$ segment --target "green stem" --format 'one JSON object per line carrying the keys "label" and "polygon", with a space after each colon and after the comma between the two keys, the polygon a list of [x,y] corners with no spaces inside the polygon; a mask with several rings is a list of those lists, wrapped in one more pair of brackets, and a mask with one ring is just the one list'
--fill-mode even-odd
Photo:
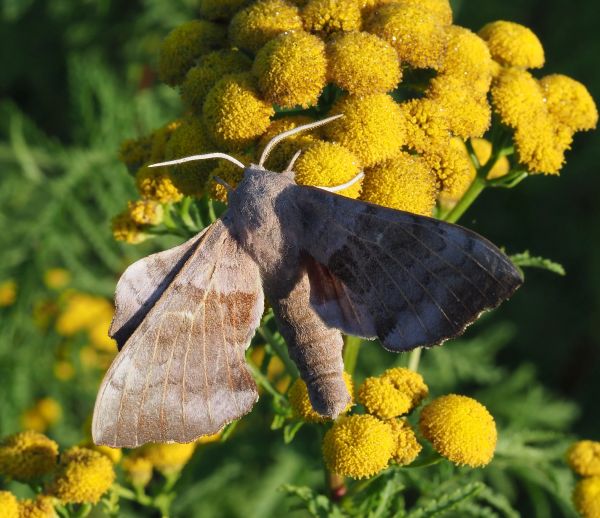
{"label": "green stem", "polygon": [[354,336],[346,335],[344,338],[344,347],[343,358],[345,370],[351,376],[353,375],[355,370],[360,349],[362,343],[362,339],[358,337]]}
{"label": "green stem", "polygon": [[246,360],[247,362],[247,366],[252,373],[257,383],[261,386],[278,401],[286,401],[285,397],[275,389],[267,378],[253,362],[247,356]]}
{"label": "green stem", "polygon": [[463,196],[450,212],[445,215],[444,220],[451,223],[457,222],[470,206],[486,187],[487,183],[485,179],[480,177],[478,174]]}
{"label": "green stem", "polygon": [[288,372],[293,378],[297,378],[299,374],[296,366],[285,352],[285,347],[266,326],[266,321],[258,329],[259,333],[272,348],[282,361],[284,364]]}
{"label": "green stem", "polygon": [[410,353],[408,365],[408,369],[417,373],[422,351],[422,347],[419,347],[415,349]]}
{"label": "green stem", "polygon": [[207,200],[207,206],[209,219],[211,223],[215,221],[216,221],[217,217],[215,212],[214,205],[212,198],[209,197]]}
{"label": "green stem", "polygon": [[179,214],[184,224],[191,230],[197,230],[196,224],[192,218],[190,214],[190,209],[193,201],[191,197],[185,197],[182,202],[180,206],[180,210]]}

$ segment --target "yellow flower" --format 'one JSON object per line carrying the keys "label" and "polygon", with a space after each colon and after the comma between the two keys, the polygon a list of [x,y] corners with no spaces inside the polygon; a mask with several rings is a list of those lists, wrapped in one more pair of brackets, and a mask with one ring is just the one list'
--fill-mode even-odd
{"label": "yellow flower", "polygon": [[540,80],[540,85],[544,94],[549,113],[562,124],[574,131],[589,130],[595,128],[598,121],[598,112],[593,99],[584,85],[570,77],[558,74],[546,76]]}
{"label": "yellow flower", "polygon": [[401,63],[407,63],[416,68],[431,68],[438,69],[442,63],[445,52],[447,36],[444,28],[435,15],[419,4],[394,3],[386,5],[376,11],[367,24],[367,31],[377,35],[389,43],[396,49]]}
{"label": "yellow flower", "polygon": [[528,71],[513,68],[504,70],[497,78],[491,90],[492,103],[502,122],[509,127],[516,128],[533,120],[545,117],[546,109],[542,90],[538,82]]}
{"label": "yellow flower", "polygon": [[36,431],[37,432],[43,432],[50,426],[57,422],[62,417],[62,409],[60,404],[52,398],[46,397],[37,401],[35,405],[24,413],[21,420],[23,428]]}
{"label": "yellow flower", "polygon": [[80,445],[82,448],[86,448],[90,450],[95,451],[103,455],[109,459],[113,464],[118,464],[121,460],[123,455],[121,449],[102,445],[97,445],[90,441],[87,441]]}
{"label": "yellow flower", "polygon": [[425,383],[423,378],[419,373],[406,368],[397,367],[395,368],[388,369],[382,374],[382,378],[389,379],[396,388],[410,398],[412,404],[411,409],[415,407],[427,396],[429,391],[428,387]]}
{"label": "yellow flower", "polygon": [[[294,155],[298,150],[304,150],[309,146],[317,142],[320,134],[319,128],[308,132],[301,132],[286,139],[279,143],[271,152],[266,162],[265,167],[272,171],[281,171],[285,169]],[[315,121],[309,117],[302,115],[300,116],[289,116],[274,120],[260,139],[258,149],[257,155],[258,157],[266,145],[274,136],[304,124],[307,124]]]}
{"label": "yellow flower", "polygon": [[[215,147],[209,138],[207,130],[200,119],[196,117],[187,117],[173,133],[167,145],[165,154],[167,161],[193,155],[215,151]],[[192,162],[170,166],[169,171],[170,177],[175,188],[185,196],[201,197],[204,192],[212,169],[216,166],[213,160],[201,160]]]}
{"label": "yellow flower", "polygon": [[119,153],[119,159],[127,168],[130,173],[134,173],[147,162],[150,161],[152,145],[152,136],[144,136],[137,139],[127,139],[122,142]]}
{"label": "yellow flower", "polygon": [[399,465],[403,466],[408,465],[414,461],[422,449],[421,445],[418,441],[414,431],[405,419],[392,419],[386,422],[391,426],[396,443],[392,456],[392,457]]}
{"label": "yellow flower", "polygon": [[528,28],[522,25],[512,22],[499,20],[485,25],[479,32],[479,36],[486,41],[494,60],[505,66],[510,66],[528,68],[539,68],[543,66],[544,62],[544,50],[537,36]]}
{"label": "yellow flower", "polygon": [[55,510],[52,497],[42,495],[38,495],[35,500],[29,499],[22,500],[18,503],[19,509],[19,518],[55,518],[58,516]]}
{"label": "yellow flower", "polygon": [[136,177],[136,184],[139,194],[145,199],[158,201],[160,203],[173,203],[181,200],[183,195],[175,186],[168,172],[165,168],[152,168],[145,166],[138,170]]}
{"label": "yellow flower", "polygon": [[185,107],[195,113],[201,114],[203,104],[207,94],[217,81],[227,74],[244,72],[250,69],[252,62],[245,54],[238,50],[231,49],[212,52],[203,56],[198,60],[198,64],[190,69],[180,87],[180,94]]}
{"label": "yellow flower", "polygon": [[575,443],[570,447],[567,453],[567,461],[572,470],[579,475],[586,477],[593,476],[600,476],[600,442],[588,440],[583,440]]}
{"label": "yellow flower", "polygon": [[439,453],[455,464],[479,467],[487,465],[493,457],[497,439],[497,433],[494,419],[483,405],[471,398],[465,396],[450,394],[435,399],[424,408],[420,417],[420,429],[424,437],[428,439]]}
{"label": "yellow flower", "polygon": [[16,497],[11,493],[7,491],[0,491],[0,509],[3,513],[1,516],[5,518],[19,518],[19,509]]}
{"label": "yellow flower", "polygon": [[153,465],[147,458],[139,456],[132,455],[125,457],[122,463],[122,468],[126,475],[127,479],[131,482],[133,486],[140,487],[144,487],[151,481],[153,470]]}
{"label": "yellow flower", "polygon": [[115,473],[111,460],[103,454],[90,449],[75,446],[64,452],[61,457],[57,472],[53,480],[48,486],[48,492],[65,503],[97,503],[102,495],[109,489],[115,478]]}
{"label": "yellow flower", "polygon": [[[216,176],[227,183],[232,187],[235,188],[242,179],[244,174],[244,170],[227,160],[220,160],[217,165],[213,170],[211,174],[212,180],[210,184],[210,196],[215,199],[223,203],[227,203],[228,199],[228,193],[225,187],[215,181]],[[247,154],[235,153],[231,155],[243,163],[249,165],[252,161],[252,157]]]}
{"label": "yellow flower", "polygon": [[491,120],[491,109],[485,96],[478,93],[471,89],[470,85],[465,84],[462,80],[447,76],[441,76],[433,79],[427,92],[428,97],[440,104],[445,114],[448,129],[454,134],[464,139],[471,137],[482,137],[489,127]]}
{"label": "yellow flower", "polygon": [[0,283],[0,307],[6,307],[12,305],[16,299],[17,287],[15,280],[8,280]]}
{"label": "yellow flower", "polygon": [[326,75],[327,65],[325,55],[325,45],[318,37],[302,31],[282,34],[270,41],[257,53],[252,72],[258,77],[258,85],[266,100],[285,108],[291,108],[295,106],[307,107],[316,103],[320,94],[326,83]]}
{"label": "yellow flower", "polygon": [[195,450],[196,444],[192,443],[181,444],[173,443],[166,444],[160,443],[154,443],[145,445],[135,451],[133,456],[142,457],[148,460],[155,469],[165,474],[174,473],[180,471],[191,458]]}
{"label": "yellow flower", "polygon": [[406,135],[404,144],[410,149],[420,152],[420,153],[447,146],[450,136],[446,112],[443,105],[436,100],[425,98],[417,98],[401,103],[399,107],[405,122],[406,131]]}
{"label": "yellow flower", "polygon": [[[221,431],[217,432],[217,433],[200,437],[196,440],[196,444],[200,445],[204,444],[208,444],[220,441],[222,435]],[[271,365],[279,365],[274,360],[279,359],[278,357],[274,357],[269,365],[269,371],[272,371]],[[281,365],[283,365],[280,359],[279,361]]]}
{"label": "yellow flower", "polygon": [[56,323],[56,329],[58,333],[64,336],[71,336],[80,331],[85,329],[89,329],[99,320],[112,318],[113,310],[112,304],[107,300],[103,298],[83,293],[73,292],[66,297],[66,305]]}
{"label": "yellow flower", "polygon": [[477,94],[482,96],[489,90],[492,78],[493,61],[486,43],[476,34],[465,28],[457,26],[452,26],[447,29],[448,39],[447,51],[439,72],[445,76],[449,76],[459,81]]}
{"label": "yellow flower", "polygon": [[163,218],[163,207],[157,202],[153,200],[137,200],[137,201],[128,201],[128,211],[132,220],[139,225],[157,225],[161,223]]}
{"label": "yellow flower", "polygon": [[117,351],[116,343],[109,335],[109,330],[112,319],[107,316],[107,317],[97,321],[94,325],[92,325],[89,331],[90,342],[99,350],[112,353]]}
{"label": "yellow flower", "polygon": [[230,17],[241,7],[248,1],[246,0],[200,0],[199,2],[198,9],[201,16],[207,19],[211,20],[226,19]]}
{"label": "yellow flower", "polygon": [[193,20],[177,27],[169,33],[163,41],[160,49],[158,71],[161,80],[172,86],[178,85],[183,79],[188,70],[192,67],[197,58],[222,44],[225,39],[225,31],[221,26],[204,20]]}
{"label": "yellow flower", "polygon": [[142,227],[134,221],[128,211],[126,211],[117,215],[112,219],[111,226],[114,239],[118,241],[122,241],[131,244],[138,244],[146,240],[149,236],[148,234],[144,233]]}
{"label": "yellow flower", "polygon": [[245,147],[266,131],[270,123],[270,117],[275,113],[272,105],[260,98],[255,80],[250,73],[243,73],[226,76],[216,83],[207,96],[203,108],[203,118],[210,136],[218,144],[228,148],[237,149]]}
{"label": "yellow flower", "polygon": [[70,362],[62,360],[64,361],[57,361],[53,368],[54,375],[58,380],[63,381],[67,381],[73,378],[75,374],[75,370],[73,366]]}
{"label": "yellow flower", "polygon": [[[291,387],[288,393],[289,400],[294,416],[308,422],[326,422],[328,418],[323,417],[314,410],[310,401],[306,384],[302,379],[297,378]],[[348,373],[344,372],[344,379],[347,389],[351,396],[351,400],[344,412],[348,412],[354,403],[353,396],[354,391],[352,378]]]}
{"label": "yellow flower", "polygon": [[451,6],[448,0],[389,0],[384,3],[394,3],[409,6],[416,6],[428,12],[438,20],[443,25],[451,25],[453,15]]}
{"label": "yellow flower", "polygon": [[331,33],[337,31],[351,31],[360,30],[362,22],[360,6],[357,2],[345,0],[309,0],[302,11],[302,18],[304,22],[304,26],[306,30],[316,32]]}
{"label": "yellow flower", "polygon": [[325,435],[322,447],[325,463],[330,471],[341,475],[359,479],[373,476],[387,467],[396,447],[396,440],[390,425],[371,415],[354,415],[347,417],[339,418]]}
{"label": "yellow flower", "polygon": [[34,431],[25,431],[6,437],[0,445],[0,473],[20,481],[27,481],[38,478],[52,471],[55,467],[58,454],[58,444],[44,435]]}
{"label": "yellow flower", "polygon": [[578,512],[585,518],[596,518],[600,517],[600,476],[592,476],[594,477],[584,478],[578,482],[573,493],[573,502]]}
{"label": "yellow flower", "polygon": [[372,34],[361,32],[342,33],[330,41],[327,46],[328,76],[329,80],[352,94],[359,95],[365,95],[373,93],[383,93],[394,90],[400,81],[401,77],[401,71],[399,61],[394,48],[385,41]]}
{"label": "yellow flower", "polygon": [[[294,168],[296,184],[305,185],[332,187],[346,183],[360,173],[360,165],[356,156],[342,145],[330,142],[318,141],[307,148],[297,160]],[[358,198],[361,190],[361,180],[351,186],[337,193],[352,198]]]}
{"label": "yellow flower", "polygon": [[396,388],[389,379],[380,377],[370,377],[365,379],[358,390],[358,400],[365,408],[367,412],[381,418],[386,419],[392,418],[407,413],[411,407],[411,399]]}
{"label": "yellow flower", "polygon": [[181,120],[174,120],[159,128],[151,133],[150,136],[152,144],[149,159],[143,163],[149,162],[151,164],[164,161],[166,154],[166,147],[173,133],[181,124]]}
{"label": "yellow flower", "polygon": [[229,26],[229,40],[233,46],[255,53],[266,43],[273,38],[282,33],[302,29],[302,21],[297,7],[282,0],[259,0],[236,14],[232,19]]}
{"label": "yellow flower", "polygon": [[64,287],[69,284],[71,279],[71,275],[66,269],[60,268],[52,268],[47,270],[44,274],[44,282],[47,287],[53,289],[59,289]]}
{"label": "yellow flower", "polygon": [[[486,165],[492,154],[492,145],[490,141],[480,138],[472,138],[471,143],[472,147],[479,164],[483,166]],[[494,179],[503,176],[509,172],[510,164],[506,156],[501,156],[496,162],[490,170],[486,179]]]}
{"label": "yellow flower", "polygon": [[360,198],[365,201],[399,210],[430,216],[434,207],[437,191],[437,177],[422,159],[418,156],[402,152],[393,158],[371,168],[366,171]]}
{"label": "yellow flower", "polygon": [[345,116],[327,125],[325,131],[330,139],[343,145],[356,155],[364,167],[369,167],[395,156],[403,143],[405,134],[405,122],[400,108],[388,94],[375,94],[363,97],[353,96],[348,96],[338,101],[332,109],[332,114],[341,113]]}
{"label": "yellow flower", "polygon": [[464,148],[464,143],[459,138],[452,138],[445,147],[442,146],[433,148],[422,155],[424,160],[437,176],[441,189],[452,189],[454,184],[462,178],[467,177],[471,174],[472,163]]}

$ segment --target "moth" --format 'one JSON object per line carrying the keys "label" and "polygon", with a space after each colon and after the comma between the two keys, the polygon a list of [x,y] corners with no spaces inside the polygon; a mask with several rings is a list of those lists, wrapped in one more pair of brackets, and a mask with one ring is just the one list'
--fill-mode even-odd
{"label": "moth", "polygon": [[245,363],[245,352],[262,317],[266,295],[291,356],[308,388],[311,404],[320,415],[336,418],[351,400],[343,380],[342,333],[378,340],[388,350],[398,352],[439,344],[462,333],[484,310],[491,309],[510,296],[522,282],[521,274],[503,253],[483,237],[457,225],[344,197],[333,192],[349,186],[362,175],[337,188],[299,186],[294,182],[293,161],[283,173],[268,172],[263,165],[272,147],[291,134],[331,121],[334,117],[289,130],[275,137],[265,148],[258,165],[245,166],[234,158],[220,153],[190,157],[157,165],[165,165],[203,158],[227,158],[245,169],[242,181],[228,193],[228,209],[218,220],[184,244],[137,261],[128,268],[119,280],[115,296],[116,312],[109,332],[121,349],[102,382],[95,405],[92,428],[94,443],[118,447],[135,447],[148,442],[190,442],[201,436],[216,433],[227,423],[248,413],[258,399],[257,387]]}

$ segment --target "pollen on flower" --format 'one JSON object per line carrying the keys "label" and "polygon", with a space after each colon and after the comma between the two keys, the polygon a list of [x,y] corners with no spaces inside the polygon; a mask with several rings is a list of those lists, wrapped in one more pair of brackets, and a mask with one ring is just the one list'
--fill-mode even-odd
{"label": "pollen on flower", "polygon": [[124,242],[130,244],[138,244],[148,239],[149,235],[145,233],[143,227],[136,223],[131,217],[128,210],[126,210],[112,218],[111,225],[112,233],[115,240]]}
{"label": "pollen on flower", "polygon": [[345,0],[309,0],[301,12],[305,29],[313,32],[332,33],[338,31],[355,31],[360,30],[362,22],[361,12],[360,7],[358,2]]}
{"label": "pollen on flower", "polygon": [[443,62],[446,47],[447,37],[445,29],[434,14],[419,4],[405,4],[401,2],[385,5],[371,16],[366,25],[367,31],[377,35],[389,43],[396,49],[401,63],[407,63],[416,68],[429,68],[438,69]]}
{"label": "pollen on flower", "polygon": [[230,17],[248,1],[246,0],[199,0],[198,9],[200,15],[205,18],[212,21],[216,20],[225,19]]}
{"label": "pollen on flower", "polygon": [[[315,422],[322,423],[329,419],[322,416],[314,410],[310,401],[306,384],[302,379],[297,378],[291,387],[288,393],[289,402],[294,416],[307,422]],[[352,378],[348,373],[344,372],[344,381],[351,397],[351,400],[344,412],[348,412],[354,403],[353,395],[354,391]]]}
{"label": "pollen on flower", "polygon": [[476,467],[486,466],[492,459],[496,445],[497,437],[496,425],[493,418],[484,406],[475,400],[465,396],[452,394],[436,398],[423,409],[420,416],[420,426],[421,432],[432,444],[435,450],[455,464]]}
{"label": "pollen on flower", "polygon": [[30,430],[8,436],[0,444],[0,473],[20,481],[27,481],[38,478],[52,471],[56,464],[58,453],[58,444],[43,434]]}
{"label": "pollen on flower", "polygon": [[411,407],[411,399],[396,388],[389,379],[380,377],[370,377],[365,379],[358,389],[358,401],[364,406],[368,413],[384,419],[387,419],[399,416],[408,412]]}
{"label": "pollen on flower", "polygon": [[443,104],[435,100],[431,99],[425,98],[418,98],[403,102],[399,106],[402,115],[405,122],[406,134],[404,144],[410,149],[422,153],[430,150],[433,148],[440,148],[446,146],[450,138],[447,116]]}
{"label": "pollen on flower", "polygon": [[586,477],[593,476],[600,476],[600,441],[583,440],[575,443],[570,447],[567,453],[567,461],[572,470],[579,475]]}
{"label": "pollen on flower", "polygon": [[567,76],[559,74],[553,74],[543,77],[539,82],[545,97],[548,111],[557,121],[574,131],[590,130],[596,127],[598,120],[598,112],[594,100],[584,85],[577,81]]}
{"label": "pollen on flower", "polygon": [[7,280],[0,283],[0,307],[4,307],[11,306],[15,302],[17,293],[17,283],[13,280]]}
{"label": "pollen on flower", "polygon": [[97,503],[100,498],[111,486],[115,478],[115,473],[111,460],[103,454],[87,448],[73,447],[62,454],[56,475],[47,488],[48,493],[67,503]]}
{"label": "pollen on flower", "polygon": [[[224,181],[232,187],[235,188],[242,179],[245,171],[231,162],[226,160],[220,160],[213,170],[211,175],[212,179],[210,183],[210,196],[215,199],[223,203],[227,203],[228,199],[228,193],[225,187],[215,181],[216,177]],[[252,157],[247,154],[234,153],[232,156],[243,163],[249,165],[252,161]]]}
{"label": "pollen on flower", "polygon": [[522,25],[512,22],[500,20],[486,24],[479,32],[479,36],[486,41],[494,60],[505,66],[510,66],[526,68],[539,68],[543,66],[545,60],[543,47],[536,35],[528,28]]}
{"label": "pollen on flower", "polygon": [[[168,161],[192,155],[214,151],[215,147],[208,135],[208,129],[198,117],[186,117],[173,133],[167,145],[165,157]],[[179,192],[187,196],[199,197],[203,195],[212,170],[215,165],[214,161],[206,160],[201,160],[170,166],[168,170],[172,183]]]}
{"label": "pollen on flower", "polygon": [[365,95],[373,93],[384,93],[395,89],[401,78],[401,72],[399,60],[395,50],[390,44],[373,34],[362,32],[350,32],[341,34],[330,41],[327,46],[328,77],[330,81],[351,93],[357,95]]}
{"label": "pollen on flower", "polygon": [[238,50],[232,49],[225,49],[212,52],[201,57],[198,61],[197,65],[190,69],[186,75],[184,80],[180,86],[180,93],[184,107],[197,114],[201,114],[203,104],[207,94],[217,81],[227,74],[238,73],[250,70],[252,62],[245,54]]}
{"label": "pollen on flower", "polygon": [[56,518],[57,514],[54,505],[54,500],[51,496],[39,495],[34,499],[25,499],[18,502],[18,518]]}
{"label": "pollen on flower", "polygon": [[11,493],[7,491],[0,491],[0,508],[3,512],[3,516],[6,518],[19,518],[19,508],[17,500],[15,496]]}
{"label": "pollen on flower", "polygon": [[422,449],[421,445],[418,441],[414,431],[405,419],[390,419],[387,423],[391,426],[393,435],[396,441],[395,447],[392,456],[395,462],[402,466],[411,464],[419,454]]}
{"label": "pollen on flower", "polygon": [[157,225],[161,223],[163,218],[163,208],[161,204],[153,200],[137,200],[137,201],[128,201],[128,211],[132,220],[139,225]]}
{"label": "pollen on flower", "polygon": [[255,78],[249,73],[242,73],[226,76],[217,82],[207,95],[203,109],[203,118],[210,137],[218,144],[230,149],[239,149],[249,144],[256,138],[263,134],[270,125],[270,117],[275,113],[272,105],[260,97]]}
{"label": "pollen on flower", "polygon": [[183,195],[174,184],[166,169],[162,168],[151,168],[145,165],[136,173],[136,184],[138,191],[143,198],[149,200],[154,200],[160,203],[173,203],[181,200]]}
{"label": "pollen on flower", "polygon": [[259,0],[236,14],[232,19],[229,26],[229,39],[233,46],[255,53],[267,42],[280,34],[288,31],[301,30],[303,25],[297,7],[283,0]]}
{"label": "pollen on flower", "polygon": [[437,178],[431,169],[419,156],[401,152],[393,158],[368,169],[365,173],[362,192],[360,198],[365,201],[399,210],[430,216],[434,207],[437,191]]}
{"label": "pollen on flower", "polygon": [[574,505],[577,511],[585,518],[598,518],[600,515],[600,476],[593,476],[580,480],[577,484],[572,496]]}
{"label": "pollen on flower", "polygon": [[284,108],[291,108],[295,106],[307,107],[316,103],[320,94],[326,83],[327,64],[325,54],[325,44],[318,37],[302,31],[283,34],[270,41],[257,53],[252,72],[257,76],[259,89],[267,100]]}
{"label": "pollen on flower", "polygon": [[151,461],[142,456],[131,455],[126,457],[125,458],[121,465],[124,472],[127,478],[132,484],[135,487],[145,487],[151,480],[153,472],[153,466]]}
{"label": "pollen on flower", "polygon": [[453,15],[451,6],[449,0],[395,0],[384,3],[392,3],[401,4],[409,6],[416,6],[432,14],[441,24],[449,26],[452,22]]}
{"label": "pollen on flower", "polygon": [[388,94],[375,94],[363,97],[355,96],[348,96],[341,99],[335,104],[332,110],[332,114],[343,113],[343,117],[329,124],[325,129],[326,135],[333,141],[340,143],[354,153],[364,167],[369,167],[392,157],[397,153],[404,142],[406,123],[398,105]]}
{"label": "pollen on flower", "polygon": [[386,468],[395,450],[397,443],[390,425],[371,415],[353,415],[348,417],[339,418],[327,432],[324,438],[322,448],[325,463],[330,471],[341,475],[359,479],[373,476]]}
{"label": "pollen on flower", "polygon": [[162,44],[160,51],[158,68],[160,79],[171,86],[178,85],[183,79],[188,70],[193,66],[195,60],[202,55],[219,46],[225,37],[225,31],[221,26],[205,20],[193,20],[177,27],[167,35]]}
{"label": "pollen on flower", "polygon": [[[306,185],[332,187],[346,183],[360,173],[360,164],[358,158],[349,150],[340,144],[321,141],[317,141],[306,149],[297,160],[294,168],[296,184]],[[352,198],[358,198],[361,190],[361,180],[337,193]]]}
{"label": "pollen on flower", "polygon": [[497,77],[491,90],[492,103],[502,122],[509,127],[516,128],[537,119],[545,118],[546,110],[542,88],[539,83],[529,72],[515,68],[505,70]]}
{"label": "pollen on flower", "polygon": [[169,474],[179,472],[191,458],[194,453],[196,447],[196,443],[187,443],[183,444],[171,443],[151,443],[143,446],[135,450],[133,454],[134,457],[141,457],[147,459],[152,465],[157,470],[164,474]]}

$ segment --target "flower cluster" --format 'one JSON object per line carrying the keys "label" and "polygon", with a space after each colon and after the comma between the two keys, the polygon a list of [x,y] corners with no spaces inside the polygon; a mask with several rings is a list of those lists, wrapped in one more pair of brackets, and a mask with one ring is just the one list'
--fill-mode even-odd
{"label": "flower cluster", "polygon": [[[423,379],[418,373],[404,368],[391,368],[378,377],[369,377],[358,387],[358,401],[364,408],[367,414],[355,414],[338,418],[325,435],[323,443],[323,453],[326,464],[330,470],[341,475],[357,478],[371,477],[386,468],[391,460],[400,466],[411,464],[423,448],[407,418],[428,394],[428,388]],[[476,467],[487,465],[492,459],[496,444],[496,428],[493,418],[481,404],[471,398],[451,394],[437,398],[425,406],[420,414],[419,426],[422,437],[428,440],[437,452],[455,464]]]}
{"label": "flower cluster", "polygon": [[573,444],[569,449],[567,453],[567,462],[571,469],[578,475],[582,477],[577,483],[573,493],[573,502],[578,512],[585,518],[595,518],[600,516],[600,442],[588,440],[582,440]]}

